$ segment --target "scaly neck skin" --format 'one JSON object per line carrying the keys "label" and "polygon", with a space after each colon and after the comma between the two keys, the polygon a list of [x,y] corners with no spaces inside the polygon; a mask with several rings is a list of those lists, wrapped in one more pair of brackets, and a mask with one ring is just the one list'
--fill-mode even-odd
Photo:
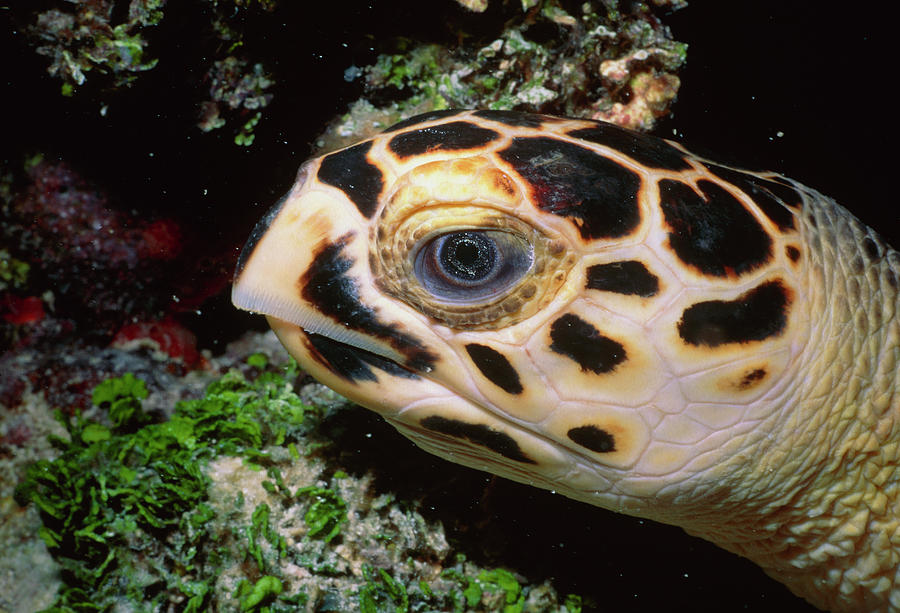
{"label": "scaly neck skin", "polygon": [[724,495],[719,490],[718,515],[688,521],[685,529],[756,562],[769,574],[818,607],[834,611],[900,611],[900,347],[900,256],[843,210],[810,203],[805,209],[803,222],[808,256],[811,334],[799,371],[803,374],[790,405],[759,427],[776,434],[756,443],[740,458],[732,458],[732,472],[740,475]]}

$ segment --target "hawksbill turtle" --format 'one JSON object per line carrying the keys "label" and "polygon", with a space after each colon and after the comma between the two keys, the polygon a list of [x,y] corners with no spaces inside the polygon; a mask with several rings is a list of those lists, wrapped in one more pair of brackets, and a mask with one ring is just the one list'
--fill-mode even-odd
{"label": "hawksbill turtle", "polygon": [[257,225],[239,260],[232,293],[235,306],[264,314],[286,348],[312,376],[354,401],[377,412],[421,447],[452,461],[558,492],[603,508],[676,525],[752,561],[812,604],[833,611],[900,611],[900,291],[900,255],[835,201],[778,173],[746,171],[689,153],[682,145],[595,121],[499,111],[447,110],[410,118],[367,140],[302,164],[295,186]]}

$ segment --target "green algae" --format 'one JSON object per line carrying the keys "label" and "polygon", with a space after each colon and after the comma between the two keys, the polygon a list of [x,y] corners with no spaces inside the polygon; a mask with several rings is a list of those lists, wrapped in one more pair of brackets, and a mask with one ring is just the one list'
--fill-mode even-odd
{"label": "green algae", "polygon": [[264,372],[252,384],[235,370],[209,386],[203,398],[179,403],[169,421],[146,424],[139,404],[148,394],[143,382],[129,375],[99,384],[92,395],[96,405],[108,405],[111,425],[89,421],[76,414],[71,417],[56,413],[70,437],[52,440],[62,454],[54,460],[41,460],[31,466],[16,492],[16,500],[22,507],[32,502],[39,508],[43,525],[39,534],[64,570],[65,585],[55,605],[63,610],[106,610],[123,598],[143,603],[143,610],[154,610],[177,596],[206,601],[212,579],[204,572],[213,557],[214,535],[209,532],[212,510],[207,503],[210,479],[203,471],[207,460],[220,454],[233,454],[258,463],[268,458],[261,448],[290,439],[296,441],[303,428],[303,415],[310,409],[301,403],[282,376]]}
{"label": "green algae", "polygon": [[294,361],[283,369],[271,365],[263,353],[247,357],[243,371],[233,370],[208,385],[202,398],[179,402],[167,419],[150,421],[142,406],[148,392],[142,381],[130,374],[100,383],[92,393],[98,419],[56,413],[69,436],[52,438],[60,456],[32,464],[15,494],[20,505],[34,504],[43,522],[40,535],[61,570],[62,585],[51,611],[167,610],[276,612],[309,608],[339,611],[578,611],[559,602],[549,584],[531,585],[507,569],[481,567],[451,553],[439,525],[427,523],[414,509],[414,503],[371,493],[370,476],[356,477],[324,463],[320,457],[330,443],[316,438],[331,411],[303,403],[291,384],[299,375]]}
{"label": "green algae", "polygon": [[[515,110],[614,121],[633,128],[648,129],[668,111],[680,84],[676,75],[686,61],[687,45],[673,40],[670,31],[657,20],[646,3],[620,3],[613,0],[599,4],[584,3],[579,7],[553,0],[525,0],[521,14],[511,17],[492,40],[486,41],[460,33],[460,45],[449,47],[427,42],[417,44],[407,39],[395,40],[392,52],[380,54],[374,63],[361,69],[353,67],[352,75],[364,75],[364,96],[350,105],[348,112],[334,122],[316,142],[321,152],[337,149],[416,114],[450,108],[485,108],[495,110]],[[641,76],[643,89],[631,87],[635,76]],[[645,96],[653,98],[652,104],[642,104]]]}
{"label": "green algae", "polygon": [[15,258],[5,249],[0,249],[0,291],[4,291],[9,288],[20,288],[25,286],[26,284],[30,267],[28,263]]}

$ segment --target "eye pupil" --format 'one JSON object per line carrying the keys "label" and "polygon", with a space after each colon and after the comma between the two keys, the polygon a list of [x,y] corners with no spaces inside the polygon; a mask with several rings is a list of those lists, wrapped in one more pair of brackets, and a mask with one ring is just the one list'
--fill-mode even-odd
{"label": "eye pupil", "polygon": [[482,234],[467,232],[461,232],[448,237],[440,248],[439,256],[442,267],[448,274],[467,281],[476,281],[484,278],[493,270],[497,259],[496,247],[490,239]]}
{"label": "eye pupil", "polygon": [[475,304],[501,296],[530,270],[533,259],[533,250],[531,245],[521,237],[507,231],[478,229],[451,231],[430,240],[415,252],[414,271],[416,279],[425,291],[436,300],[460,304],[464,303]]}

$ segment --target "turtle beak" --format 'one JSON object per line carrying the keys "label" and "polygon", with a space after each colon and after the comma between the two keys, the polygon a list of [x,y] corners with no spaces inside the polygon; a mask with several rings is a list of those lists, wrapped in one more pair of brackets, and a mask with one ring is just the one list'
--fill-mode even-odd
{"label": "turtle beak", "polygon": [[280,200],[255,226],[239,257],[232,288],[232,302],[238,308],[267,315],[306,328],[314,322],[316,312],[302,299],[297,282],[311,263],[311,254],[308,232],[304,232],[295,189]]}
{"label": "turtle beak", "polygon": [[341,214],[342,200],[327,192],[304,190],[301,179],[289,193],[264,216],[255,227],[239,258],[232,289],[232,302],[238,308],[267,316],[329,338],[382,356],[402,364],[405,359],[392,347],[323,313],[303,295],[306,273],[315,263],[316,254],[329,245],[344,242],[358,264],[358,274],[368,271],[366,235],[351,203],[345,216]]}

